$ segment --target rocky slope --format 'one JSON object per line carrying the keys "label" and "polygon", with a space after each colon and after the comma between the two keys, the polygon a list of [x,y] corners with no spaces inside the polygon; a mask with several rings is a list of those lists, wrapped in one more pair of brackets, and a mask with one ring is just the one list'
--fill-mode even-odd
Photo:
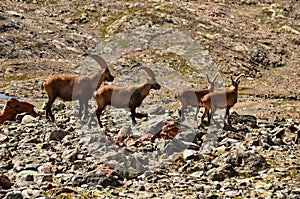
{"label": "rocky slope", "polygon": [[[107,60],[114,75],[116,85],[126,85],[140,82],[145,76],[130,69],[134,66],[144,65],[152,68],[162,86],[161,90],[151,92],[139,110],[149,114],[149,118],[138,120],[138,126],[131,126],[128,111],[108,108],[103,117],[106,128],[100,129],[96,126],[90,130],[76,118],[77,103],[62,103],[57,100],[54,111],[57,116],[57,122],[47,122],[44,117],[35,119],[19,116],[19,121],[7,122],[0,126],[0,187],[0,198],[117,198],[121,197],[144,198],[152,197],[181,198],[299,198],[299,131],[300,105],[299,101],[300,81],[299,66],[300,2],[293,0],[283,2],[275,0],[213,1],[114,1],[73,0],[69,1],[45,0],[5,1],[0,4],[0,93],[15,96],[36,105],[38,110],[43,114],[42,105],[46,100],[46,95],[40,91],[40,84],[50,75],[58,73],[85,74],[94,72],[98,66],[83,54],[98,53]],[[178,122],[178,102],[173,98],[178,89],[205,86],[205,72],[212,74],[218,72],[222,75],[217,84],[219,90],[229,86],[230,75],[246,74],[239,87],[240,98],[233,110],[238,113],[233,118],[233,128],[220,128],[216,126],[203,126],[192,121],[194,109],[189,112],[187,122]],[[168,119],[175,122],[172,133],[153,139],[154,135],[165,129],[164,124]]]}
{"label": "rocky slope", "polygon": [[153,106],[145,110],[151,110],[151,118],[132,127],[127,111],[110,112],[114,117],[101,117],[107,127],[100,130],[97,126],[89,129],[74,116],[73,108],[59,104],[53,108],[58,120],[54,123],[29,116],[20,117],[22,122],[7,122],[0,127],[1,159],[1,174],[9,178],[10,182],[0,181],[2,188],[0,192],[1,198],[138,198],[163,198],[266,198],[298,198],[300,193],[299,186],[299,137],[300,132],[299,123],[292,120],[279,120],[275,121],[259,120],[252,116],[232,116],[233,128],[223,130],[215,126],[207,127],[199,126],[193,122],[192,114],[184,123],[172,122],[173,115]]}

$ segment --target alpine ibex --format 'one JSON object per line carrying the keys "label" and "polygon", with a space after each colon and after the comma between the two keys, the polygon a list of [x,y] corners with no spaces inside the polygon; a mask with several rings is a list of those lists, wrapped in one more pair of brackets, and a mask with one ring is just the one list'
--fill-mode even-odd
{"label": "alpine ibex", "polygon": [[48,101],[46,105],[46,119],[49,119],[49,115],[53,122],[55,119],[53,113],[52,115],[51,107],[57,97],[65,101],[72,101],[79,100],[80,107],[79,110],[79,118],[83,117],[82,116],[82,110],[84,105],[85,109],[85,116],[89,115],[88,114],[88,101],[92,98],[93,92],[97,90],[100,86],[102,82],[107,81],[113,81],[114,77],[112,76],[106,63],[104,59],[97,55],[90,55],[98,64],[104,68],[104,69],[90,76],[84,76],[62,75],[55,75],[49,78],[43,83],[42,88],[44,88],[48,95]]}
{"label": "alpine ibex", "polygon": [[103,127],[100,120],[100,115],[107,105],[110,105],[117,108],[129,108],[131,112],[132,123],[135,124],[137,123],[135,118],[137,117],[136,108],[140,106],[145,98],[149,93],[151,89],[159,90],[161,87],[159,83],[157,83],[155,76],[152,70],[146,67],[140,67],[139,70],[142,69],[149,75],[145,83],[143,83],[140,85],[133,85],[121,87],[111,86],[107,85],[102,87],[95,92],[94,95],[97,103],[97,107],[94,114],[93,113],[88,124],[91,127],[91,122],[95,114],[96,116],[100,127]]}
{"label": "alpine ibex", "polygon": [[[187,106],[197,107],[195,115],[194,120],[197,120],[197,118],[199,111],[200,105],[200,101],[202,97],[209,93],[214,92],[214,88],[216,79],[218,75],[217,73],[211,82],[207,73],[206,75],[207,81],[207,85],[208,89],[196,90],[192,89],[188,89],[182,90],[178,92],[176,98],[180,101],[182,106],[180,110],[179,111],[179,115],[181,116],[181,120],[185,120],[184,111],[185,110]],[[201,118],[201,122],[203,122],[205,115],[208,115],[208,111],[206,109]]]}
{"label": "alpine ibex", "polygon": [[230,108],[234,106],[236,104],[238,96],[238,86],[240,82],[239,79],[244,76],[246,75],[242,74],[241,73],[234,81],[232,76],[231,75],[231,80],[232,84],[229,90],[223,92],[209,93],[204,96],[201,100],[200,105],[204,107],[208,110],[211,110],[211,115],[210,113],[209,121],[213,121],[213,116],[217,108],[218,109],[226,108],[226,112],[224,118],[224,125],[225,123],[225,119],[227,116],[227,124],[231,125],[229,116],[229,112]]}

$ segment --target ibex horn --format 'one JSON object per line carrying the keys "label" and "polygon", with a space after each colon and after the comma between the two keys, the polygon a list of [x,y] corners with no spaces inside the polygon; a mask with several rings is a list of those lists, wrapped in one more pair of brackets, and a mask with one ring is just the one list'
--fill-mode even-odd
{"label": "ibex horn", "polygon": [[210,82],[209,75],[208,77],[208,73],[206,73],[206,77],[208,82]]}
{"label": "ibex horn", "polygon": [[88,55],[95,60],[99,65],[105,69],[108,67],[107,63],[106,62],[103,58],[98,55],[92,54],[94,55]]}
{"label": "ibex horn", "polygon": [[236,78],[234,81],[237,82],[240,78],[245,76],[246,75],[242,74],[237,77]]}
{"label": "ibex horn", "polygon": [[151,80],[156,81],[155,74],[154,73],[150,68],[146,67],[140,67],[138,70],[138,71],[142,69],[146,72],[151,79]]}
{"label": "ibex horn", "polygon": [[208,82],[213,83],[215,82],[217,77],[218,77],[219,74],[218,73],[214,76],[213,81],[210,81],[208,74],[206,72],[206,77]]}
{"label": "ibex horn", "polygon": [[218,73],[217,73],[214,78],[212,82],[214,83],[219,75]]}

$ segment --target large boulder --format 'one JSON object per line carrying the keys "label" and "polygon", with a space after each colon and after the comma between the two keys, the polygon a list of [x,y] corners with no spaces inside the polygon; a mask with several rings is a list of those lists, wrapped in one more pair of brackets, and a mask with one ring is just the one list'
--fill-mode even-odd
{"label": "large boulder", "polygon": [[34,111],[34,105],[31,104],[26,102],[22,102],[16,99],[12,98],[7,101],[3,109],[0,113],[0,124],[2,124],[6,121],[8,120],[10,121],[14,121],[17,114],[24,113],[24,112],[29,114],[34,117],[36,117],[40,115]]}

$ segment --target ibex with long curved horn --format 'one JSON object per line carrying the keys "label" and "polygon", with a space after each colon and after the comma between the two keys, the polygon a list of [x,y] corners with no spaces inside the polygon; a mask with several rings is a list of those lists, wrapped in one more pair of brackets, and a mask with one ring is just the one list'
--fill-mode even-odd
{"label": "ibex with long curved horn", "polygon": [[239,79],[244,76],[246,75],[242,74],[241,73],[234,81],[232,76],[231,75],[231,80],[232,84],[229,90],[223,92],[211,93],[208,94],[204,96],[201,100],[200,105],[204,107],[208,110],[211,110],[211,113],[209,117],[209,121],[213,121],[213,116],[217,108],[218,109],[226,108],[226,112],[224,118],[224,125],[225,123],[225,119],[227,116],[227,124],[231,125],[230,123],[229,112],[230,108],[234,106],[236,104],[238,96],[238,86],[240,82]]}
{"label": "ibex with long curved horn", "polygon": [[[180,110],[179,111],[179,115],[181,116],[181,120],[184,121],[185,119],[184,112],[187,106],[197,107],[196,112],[194,118],[194,120],[197,120],[197,118],[199,111],[200,105],[200,101],[202,97],[209,93],[214,92],[214,88],[215,82],[217,78],[218,74],[216,74],[212,81],[209,78],[208,74],[206,74],[207,81],[207,85],[208,89],[196,90],[192,89],[188,89],[182,90],[177,93],[176,98],[180,101],[182,106]],[[208,113],[209,112],[205,111],[201,118],[201,122],[203,122],[205,115],[208,115]]]}
{"label": "ibex with long curved horn", "polygon": [[88,123],[89,127],[91,126],[91,122],[96,114],[96,116],[100,127],[103,127],[100,120],[100,115],[107,105],[110,105],[117,108],[129,108],[131,112],[132,123],[135,124],[137,123],[135,118],[137,117],[136,108],[140,106],[145,98],[149,93],[151,89],[159,90],[161,87],[159,83],[157,83],[155,76],[152,70],[146,67],[141,67],[137,70],[144,70],[148,75],[146,82],[140,85],[134,85],[122,87],[111,86],[107,85],[102,87],[95,92],[94,95],[97,103],[97,107],[95,111],[92,115]]}
{"label": "ibex with long curved horn", "polygon": [[98,64],[104,68],[96,73],[90,76],[84,76],[62,75],[55,75],[47,79],[42,85],[42,89],[44,88],[48,95],[48,101],[46,105],[46,118],[49,119],[49,115],[52,120],[55,119],[53,113],[52,115],[51,107],[54,102],[56,98],[60,98],[64,101],[72,101],[79,100],[80,107],[79,110],[79,117],[82,118],[82,113],[83,105],[85,108],[85,116],[89,115],[88,114],[88,101],[92,98],[93,92],[97,90],[100,86],[102,82],[107,81],[113,81],[114,77],[110,73],[108,66],[104,59],[97,55],[90,55]]}

